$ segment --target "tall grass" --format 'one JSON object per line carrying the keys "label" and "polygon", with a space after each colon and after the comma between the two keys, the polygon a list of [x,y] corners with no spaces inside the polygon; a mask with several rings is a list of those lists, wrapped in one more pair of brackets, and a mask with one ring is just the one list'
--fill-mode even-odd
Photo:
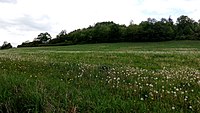
{"label": "tall grass", "polygon": [[42,112],[46,113],[53,112],[133,112],[161,112],[165,113],[178,112],[191,112],[198,113],[200,109],[200,60],[199,45],[191,41],[183,42],[161,42],[160,46],[155,43],[145,44],[147,43],[130,43],[87,45],[80,45],[65,47],[57,47],[31,48],[13,49],[4,51],[0,51],[0,112],[4,113],[5,112],[19,113],[26,112]]}

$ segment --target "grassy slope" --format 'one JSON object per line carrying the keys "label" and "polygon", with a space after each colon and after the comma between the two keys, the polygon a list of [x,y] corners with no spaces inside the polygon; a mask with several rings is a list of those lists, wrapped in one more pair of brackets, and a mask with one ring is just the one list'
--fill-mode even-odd
{"label": "grassy slope", "polygon": [[199,41],[170,41],[166,42],[148,42],[144,43],[140,42],[136,43],[111,43],[95,44],[91,44],[75,45],[71,46],[53,47],[47,47],[31,48],[23,48],[19,50],[31,50],[31,51],[35,50],[36,51],[43,50],[66,51],[113,51],[118,50],[116,51],[123,50],[132,50],[130,51],[139,50],[156,50],[174,48],[193,48],[200,49],[199,43],[200,43]]}
{"label": "grassy slope", "polygon": [[172,41],[168,42],[146,43],[124,43],[102,44],[76,45],[72,46],[56,47],[28,48],[13,49],[0,51],[0,105],[0,112],[69,112],[73,111],[86,112],[196,112],[200,111],[200,91],[200,52],[199,54],[200,45],[200,41]]}

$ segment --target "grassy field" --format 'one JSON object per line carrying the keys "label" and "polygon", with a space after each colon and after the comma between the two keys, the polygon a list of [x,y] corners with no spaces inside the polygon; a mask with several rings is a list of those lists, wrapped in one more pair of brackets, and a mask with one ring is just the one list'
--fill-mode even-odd
{"label": "grassy field", "polygon": [[53,112],[69,112],[73,113],[78,112],[95,112],[100,113],[104,112],[113,113],[129,113],[131,112],[142,113],[146,112],[151,113],[182,113],[189,112],[200,113],[200,41],[169,41],[171,42],[125,43],[101,44],[75,45],[73,46],[53,47],[29,48],[18,48],[0,51],[0,113],[16,113],[31,112],[35,113],[40,112],[48,113]]}

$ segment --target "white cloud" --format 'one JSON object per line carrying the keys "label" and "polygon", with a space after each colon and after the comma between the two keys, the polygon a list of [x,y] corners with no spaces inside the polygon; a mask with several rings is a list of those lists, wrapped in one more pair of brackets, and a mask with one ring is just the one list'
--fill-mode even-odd
{"label": "white cloud", "polygon": [[171,15],[175,19],[181,15],[188,15],[190,17],[194,18],[196,20],[200,18],[200,17],[196,16],[199,14],[196,12],[200,11],[198,4],[200,4],[200,1],[196,0],[156,0],[152,1],[148,0],[144,0],[140,8],[142,13],[144,13],[144,15],[152,16],[156,18],[160,18],[164,16],[169,16]]}
{"label": "white cloud", "polygon": [[16,0],[0,0],[0,2],[5,3],[16,3],[18,1]]}
{"label": "white cloud", "polygon": [[130,20],[134,20],[135,24],[147,19],[148,17],[152,17],[158,19],[162,17],[167,18],[171,15],[174,20],[181,15],[187,15],[192,18],[196,20],[200,19],[200,6],[199,8],[200,1],[196,0],[16,0],[0,0],[0,46],[5,40],[15,44],[20,44],[25,41],[28,40],[32,41],[39,33],[44,32],[49,32],[54,38],[61,30],[65,29],[69,32],[76,29],[86,27],[93,24],[97,22],[106,21],[113,21],[120,24],[129,24]]}

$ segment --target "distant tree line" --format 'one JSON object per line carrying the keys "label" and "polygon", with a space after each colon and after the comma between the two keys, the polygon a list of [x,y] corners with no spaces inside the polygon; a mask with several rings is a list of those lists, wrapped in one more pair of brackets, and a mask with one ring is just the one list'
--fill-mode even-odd
{"label": "distant tree line", "polygon": [[93,26],[89,26],[88,28],[79,29],[71,32],[67,34],[66,30],[62,30],[56,37],[52,39],[50,34],[48,33],[43,33],[39,34],[37,38],[36,38],[31,42],[26,41],[17,47],[25,47],[46,46],[51,46],[70,45],[75,44],[96,43],[104,43],[125,42],[152,42],[159,41],[180,40],[199,40],[200,38],[200,20],[197,22],[194,20],[188,17],[188,16],[183,15],[179,17],[175,23],[173,21],[170,17],[168,19],[164,18],[163,18],[159,21],[153,18],[149,18],[145,21],[143,21],[139,24],[134,24],[132,21],[129,26],[121,25],[117,24],[113,22],[105,22],[97,23]]}
{"label": "distant tree line", "polygon": [[8,49],[12,48],[12,47],[11,43],[9,43],[6,41],[5,40],[2,46],[0,46],[0,49]]}

